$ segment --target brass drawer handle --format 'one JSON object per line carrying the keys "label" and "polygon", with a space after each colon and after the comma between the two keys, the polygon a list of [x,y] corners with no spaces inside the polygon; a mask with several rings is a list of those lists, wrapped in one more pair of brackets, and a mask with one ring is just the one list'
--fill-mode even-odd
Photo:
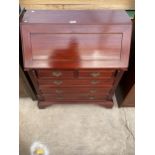
{"label": "brass drawer handle", "polygon": [[61,80],[56,80],[52,82],[55,83],[53,84],[59,85],[63,83],[63,81]]}
{"label": "brass drawer handle", "polygon": [[55,92],[58,94],[60,94],[64,91],[56,89]]}
{"label": "brass drawer handle", "polygon": [[96,97],[92,96],[88,98],[91,100],[94,100],[95,98]]}
{"label": "brass drawer handle", "polygon": [[95,72],[91,73],[92,78],[93,77],[97,77],[100,76],[100,73],[98,72]]}
{"label": "brass drawer handle", "polygon": [[98,92],[94,89],[90,90],[90,93],[94,93]]}
{"label": "brass drawer handle", "polygon": [[53,76],[58,77],[62,76],[62,72],[58,71],[53,71],[52,74]]}
{"label": "brass drawer handle", "polygon": [[91,84],[98,84],[100,82],[98,80],[95,80],[91,81]]}

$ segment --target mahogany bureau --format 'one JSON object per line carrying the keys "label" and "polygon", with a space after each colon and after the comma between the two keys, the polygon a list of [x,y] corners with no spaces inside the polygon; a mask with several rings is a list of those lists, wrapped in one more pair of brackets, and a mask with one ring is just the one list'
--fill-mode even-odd
{"label": "mahogany bureau", "polygon": [[70,10],[62,11],[28,10],[23,13],[22,19],[20,21],[20,25],[22,40],[23,56],[25,72],[27,71],[31,79],[37,95],[39,108],[43,108],[56,103],[91,103],[100,104],[108,108],[113,106],[112,98],[119,81],[125,70],[127,70],[130,50],[131,33],[132,29],[132,24],[126,12],[125,11],[85,10],[76,11]]}

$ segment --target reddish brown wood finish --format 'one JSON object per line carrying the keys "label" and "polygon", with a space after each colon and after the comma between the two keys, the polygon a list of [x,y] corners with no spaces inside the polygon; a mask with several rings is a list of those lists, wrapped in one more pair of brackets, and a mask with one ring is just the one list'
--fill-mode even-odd
{"label": "reddish brown wood finish", "polygon": [[111,87],[107,88],[108,87],[104,88],[106,87],[79,87],[75,89],[76,88],[65,87],[61,88],[49,87],[50,86],[46,87],[42,86],[44,87],[40,87],[42,88],[40,89],[42,93],[49,94],[67,94],[65,93],[70,94],[75,93],[75,94],[79,93],[83,93],[96,94],[100,94],[104,93],[102,94],[106,93],[108,94],[111,89]]}
{"label": "reddish brown wood finish", "polygon": [[21,27],[23,43],[24,60],[25,68],[61,68],[65,69],[90,68],[127,68],[130,48],[131,30],[131,22],[124,11],[34,11],[36,12],[27,11],[23,17],[23,19],[21,22]]}
{"label": "reddish brown wood finish", "polygon": [[100,78],[104,79],[105,77],[105,79],[114,78],[115,74],[116,74],[116,70],[112,69],[107,69],[109,70],[104,69],[100,70],[102,69],[97,69],[93,70],[95,69],[87,70],[63,70],[59,69],[55,70],[54,69],[50,70],[44,69],[38,69],[40,70],[36,70],[38,78],[39,79],[49,79],[56,78],[60,79],[77,78],[77,79],[84,78],[89,79]]}
{"label": "reddish brown wood finish", "polygon": [[[128,61],[130,46],[131,29],[131,25],[107,25],[103,26],[91,25],[65,25],[61,26],[57,25],[52,25],[43,24],[45,25],[33,24],[23,24],[22,27],[22,32],[24,36],[23,41],[25,45],[23,47],[23,51],[27,51],[28,52],[24,53],[25,57],[24,58],[25,68],[60,68],[67,69],[90,68],[88,69],[97,68],[122,68],[120,67],[127,68],[128,66]],[[98,34],[99,38],[101,33],[103,33],[114,34],[121,32],[123,36],[119,46],[120,46],[120,52],[118,52],[118,51],[114,53],[113,51],[108,52],[107,48],[104,49],[105,45],[102,47],[99,46],[103,41],[98,39],[98,43],[94,42],[93,47],[91,50],[93,54],[88,55],[90,53],[86,51],[82,52],[81,53],[77,47],[76,47],[78,43],[79,44],[76,40],[77,43],[72,43],[72,42],[71,38],[69,42],[66,46],[68,48],[59,48],[55,49],[55,51],[50,52],[49,55],[43,55],[37,56],[40,58],[38,59],[34,58],[34,53],[32,44],[31,39],[31,34],[36,34],[40,33],[44,34],[48,33],[52,34],[53,33],[62,33],[68,35],[66,34],[72,33],[74,34],[79,33],[83,33],[92,34]],[[98,44],[99,45],[96,49],[96,44]],[[115,44],[115,41],[113,41],[113,44]],[[42,52],[45,53],[44,49]],[[119,57],[118,59],[118,55],[119,53]],[[45,52],[48,53],[48,51]],[[64,30],[65,32],[62,31]],[[52,53],[54,52],[55,54]],[[68,57],[69,54],[69,59]]]}
{"label": "reddish brown wood finish", "polygon": [[40,86],[42,85],[54,87],[72,87],[79,86],[79,87],[83,86],[87,86],[90,87],[88,86],[94,87],[92,86],[105,87],[112,87],[114,81],[113,79],[107,80],[96,79],[90,80],[78,80],[74,79],[66,80],[60,80],[56,79],[54,80],[38,80]]}
{"label": "reddish brown wood finish", "polygon": [[37,70],[37,75],[39,79],[44,79],[55,78],[59,78],[61,79],[64,78],[62,79],[67,78],[74,78],[75,74],[75,71],[73,70],[45,70],[47,69],[42,70],[44,69],[40,70],[41,69]]}
{"label": "reddish brown wood finish", "polygon": [[[37,93],[39,103],[39,107],[45,107],[54,103],[72,102],[73,103],[85,102],[94,103],[92,102],[101,103],[103,100],[106,107],[112,107],[111,100],[122,74],[128,67],[129,54],[130,50],[131,30],[132,27],[130,19],[124,11],[102,11],[104,10],[96,11],[34,11],[28,10],[24,15],[20,22],[21,28],[23,51],[24,69],[28,71]],[[95,94],[90,93],[92,89],[96,90]],[[110,102],[104,102],[108,100]]]}
{"label": "reddish brown wood finish", "polygon": [[[32,57],[33,61],[44,61],[42,60],[51,61],[73,61],[102,60],[120,60],[121,53],[121,49],[122,43],[121,45],[122,38],[122,34],[70,34],[38,34],[32,33],[30,37],[31,37],[31,41],[32,49],[31,47]],[[106,52],[103,51],[105,50]],[[91,52],[94,51],[93,53]]]}
{"label": "reddish brown wood finish", "polygon": [[101,101],[107,99],[107,96],[104,94],[100,95],[96,95],[82,94],[78,93],[80,94],[73,94],[69,95],[71,94],[60,95],[42,94],[42,95],[44,99],[44,100],[53,101],[59,101],[57,102],[62,101],[74,101],[72,102],[77,101],[95,101],[93,100],[98,101],[98,100]]}
{"label": "reddish brown wood finish", "polygon": [[93,70],[94,69],[90,70],[79,70],[78,72],[79,78],[88,78],[86,79],[92,78],[90,79],[96,78],[109,79],[114,78],[116,71],[117,70],[110,70],[112,69],[107,70],[101,69],[103,70],[97,70],[99,69]]}

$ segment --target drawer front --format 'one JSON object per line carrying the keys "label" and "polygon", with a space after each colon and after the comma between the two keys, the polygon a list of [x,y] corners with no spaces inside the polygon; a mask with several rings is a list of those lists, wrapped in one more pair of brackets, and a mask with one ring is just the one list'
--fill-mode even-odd
{"label": "drawer front", "polygon": [[109,78],[113,78],[116,72],[116,70],[112,70],[110,69],[108,70],[80,70],[79,73],[79,78],[104,78],[108,79]]}
{"label": "drawer front", "polygon": [[74,70],[68,70],[70,71],[66,70],[37,70],[38,79],[39,78],[73,78],[74,76]]}
{"label": "drawer front", "polygon": [[91,95],[92,94],[103,94],[101,95],[105,94],[108,94],[111,89],[112,88],[105,88],[107,87],[99,88],[93,87],[77,88],[55,88],[51,87],[41,86],[41,90],[39,90],[43,93],[48,94],[66,94],[81,93],[86,93]]}
{"label": "drawer front", "polygon": [[53,80],[38,80],[40,87],[43,85],[43,86],[58,87],[67,87],[78,86],[82,87],[80,86],[88,86],[90,87],[95,86],[104,87],[102,86],[108,87],[112,87],[114,80],[115,79],[110,79],[106,80],[100,79],[84,80],[67,80],[59,79],[55,79]]}
{"label": "drawer front", "polygon": [[44,100],[48,101],[52,100],[50,101],[75,101],[73,100],[78,101],[79,99],[79,101],[81,100],[86,101],[84,100],[91,101],[100,100],[104,100],[107,99],[107,95],[97,95],[99,96],[95,95],[80,94],[75,94],[69,95],[71,94],[65,95],[50,95],[44,94],[42,95],[44,99]]}

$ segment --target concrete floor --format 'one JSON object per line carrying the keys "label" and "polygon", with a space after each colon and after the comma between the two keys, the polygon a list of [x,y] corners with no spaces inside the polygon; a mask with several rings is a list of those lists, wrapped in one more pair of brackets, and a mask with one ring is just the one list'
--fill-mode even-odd
{"label": "concrete floor", "polygon": [[112,109],[106,109],[98,105],[87,104],[61,105],[54,105],[48,108],[43,110],[39,110],[37,106],[37,102],[33,101],[29,98],[21,98],[19,107],[20,113],[20,155],[30,155],[30,147],[33,142],[38,141],[44,143],[48,148],[51,155],[134,155],[134,150],[135,146],[134,141],[134,108],[120,108],[120,109],[116,106]]}

